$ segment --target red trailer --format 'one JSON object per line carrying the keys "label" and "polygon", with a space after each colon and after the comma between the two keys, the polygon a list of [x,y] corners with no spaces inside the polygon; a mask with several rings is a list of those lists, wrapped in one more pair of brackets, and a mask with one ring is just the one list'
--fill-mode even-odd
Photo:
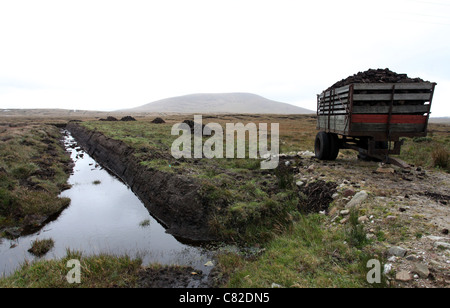
{"label": "red trailer", "polygon": [[392,154],[399,154],[402,143],[401,137],[413,137],[426,136],[431,104],[436,83],[428,82],[417,82],[413,83],[355,83],[322,92],[317,97],[317,127],[319,131],[315,140],[315,151],[316,157],[322,160],[335,160],[340,149],[353,149],[358,151],[360,157],[378,159],[386,162],[406,166],[400,160],[388,157]]}

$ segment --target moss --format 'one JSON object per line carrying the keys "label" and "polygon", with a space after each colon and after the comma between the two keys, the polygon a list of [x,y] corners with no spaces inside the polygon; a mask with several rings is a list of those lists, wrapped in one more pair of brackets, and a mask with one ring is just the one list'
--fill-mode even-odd
{"label": "moss", "polygon": [[[10,127],[0,134],[4,141],[0,145],[0,201],[0,227],[11,226],[20,227],[25,217],[30,214],[49,215],[60,211],[68,205],[70,200],[58,196],[66,184],[69,174],[68,162],[70,162],[70,157],[60,142],[62,137],[57,127],[41,124],[30,124],[18,127]],[[8,134],[8,138],[3,137]]]}

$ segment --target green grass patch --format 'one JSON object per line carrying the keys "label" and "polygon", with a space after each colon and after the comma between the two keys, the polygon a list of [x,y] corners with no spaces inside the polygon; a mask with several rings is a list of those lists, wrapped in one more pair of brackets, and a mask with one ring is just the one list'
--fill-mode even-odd
{"label": "green grass patch", "polygon": [[238,288],[269,288],[274,284],[290,288],[323,288],[349,288],[372,287],[382,287],[386,286],[384,277],[380,284],[372,285],[367,282],[366,276],[368,272],[367,261],[374,258],[379,258],[368,251],[363,251],[345,243],[348,235],[342,230],[329,230],[324,228],[324,217],[317,214],[312,214],[300,217],[289,231],[277,236],[268,242],[264,247],[265,252],[258,259],[247,259],[239,254],[225,253],[219,256],[219,266],[228,279],[225,287]]}
{"label": "green grass patch", "polygon": [[22,227],[28,215],[46,216],[60,211],[70,204],[69,199],[59,197],[60,192],[66,187],[69,174],[69,168],[70,156],[65,151],[64,147],[60,141],[62,137],[58,128],[50,125],[38,124],[31,124],[27,125],[8,127],[0,133],[0,176],[0,227]]}
{"label": "green grass patch", "polygon": [[446,172],[450,172],[450,166],[449,162],[450,152],[450,139],[448,135],[446,127],[437,126],[438,129],[426,137],[404,138],[403,137],[404,143],[401,150],[400,158],[411,164],[428,168],[434,168],[442,170]]}
{"label": "green grass patch", "polygon": [[[0,279],[0,288],[100,288],[123,287],[133,287],[137,286],[138,278],[138,273],[141,269],[142,260],[138,259],[133,259],[128,256],[116,256],[103,254],[103,255],[85,257],[79,252],[67,251],[66,257],[58,260],[40,260],[29,263],[29,262],[24,263],[19,270],[10,276]],[[69,260],[75,260],[80,262],[80,283],[69,283],[66,277],[74,266],[70,266]]]}

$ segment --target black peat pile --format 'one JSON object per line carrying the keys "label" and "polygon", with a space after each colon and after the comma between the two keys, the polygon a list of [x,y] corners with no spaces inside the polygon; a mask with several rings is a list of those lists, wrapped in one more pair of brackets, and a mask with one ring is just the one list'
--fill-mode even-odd
{"label": "black peat pile", "polygon": [[326,182],[322,180],[319,180],[308,184],[304,186],[300,189],[301,196],[301,200],[297,208],[302,212],[307,213],[318,213],[322,211],[328,212],[329,205],[333,200],[333,195],[337,190],[337,184],[333,182]]}
{"label": "black peat pile", "polygon": [[341,80],[342,81],[337,82],[327,89],[326,91],[352,84],[357,83],[411,83],[426,82],[420,78],[411,78],[406,75],[408,74],[399,74],[392,71],[387,68],[385,69],[370,69],[366,71],[358,73]]}

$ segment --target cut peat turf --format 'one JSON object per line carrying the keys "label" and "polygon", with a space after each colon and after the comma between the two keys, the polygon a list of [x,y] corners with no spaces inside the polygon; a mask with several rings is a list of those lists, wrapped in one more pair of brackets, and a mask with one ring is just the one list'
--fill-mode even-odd
{"label": "cut peat turf", "polygon": [[310,183],[301,188],[300,193],[301,196],[299,204],[299,211],[306,213],[317,213],[323,211],[327,212],[330,204],[333,200],[332,195],[336,193],[336,189],[337,185],[333,182],[326,182],[322,180],[318,180]]}

